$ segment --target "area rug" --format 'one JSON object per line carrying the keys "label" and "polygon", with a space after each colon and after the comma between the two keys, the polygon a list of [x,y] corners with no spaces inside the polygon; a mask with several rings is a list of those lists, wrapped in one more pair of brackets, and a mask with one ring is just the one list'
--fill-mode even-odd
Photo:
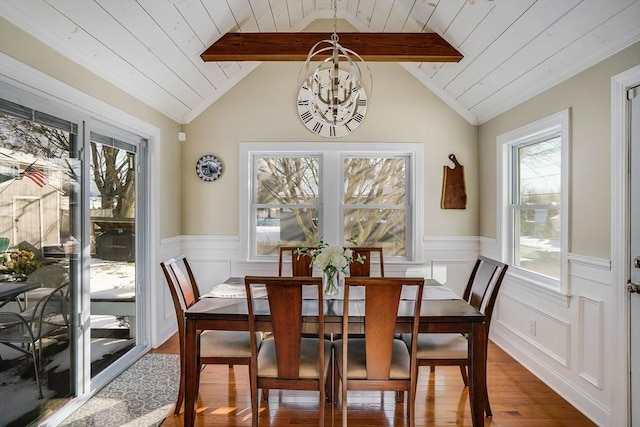
{"label": "area rug", "polygon": [[174,405],[178,390],[180,373],[179,366],[179,356],[168,354],[146,354],[78,409],[60,425],[74,427],[111,427],[115,426],[138,427],[155,427],[161,424]]}

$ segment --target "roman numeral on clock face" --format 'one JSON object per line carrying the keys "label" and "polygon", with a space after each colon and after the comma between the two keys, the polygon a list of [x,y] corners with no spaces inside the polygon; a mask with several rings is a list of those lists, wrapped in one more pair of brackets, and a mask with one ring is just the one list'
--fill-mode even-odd
{"label": "roman numeral on clock face", "polygon": [[314,125],[313,130],[314,132],[318,134],[320,133],[324,125],[319,122],[318,122]]}
{"label": "roman numeral on clock face", "polygon": [[304,123],[308,123],[309,121],[313,119],[313,115],[308,111],[303,112],[300,116]]}

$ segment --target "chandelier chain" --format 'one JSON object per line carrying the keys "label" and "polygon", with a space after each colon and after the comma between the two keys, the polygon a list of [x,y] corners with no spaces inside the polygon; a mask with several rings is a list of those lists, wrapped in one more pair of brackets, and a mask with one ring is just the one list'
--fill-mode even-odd
{"label": "chandelier chain", "polygon": [[337,32],[337,0],[333,0],[333,13],[334,11],[333,18],[333,29],[332,40],[335,44],[336,43],[340,40],[339,39]]}

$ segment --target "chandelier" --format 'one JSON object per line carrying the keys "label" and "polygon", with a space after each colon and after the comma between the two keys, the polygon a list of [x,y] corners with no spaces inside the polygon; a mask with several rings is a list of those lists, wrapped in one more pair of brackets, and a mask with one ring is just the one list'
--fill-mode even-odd
{"label": "chandelier", "polygon": [[373,81],[369,68],[361,57],[353,51],[340,45],[337,30],[337,0],[333,0],[333,33],[330,40],[321,40],[312,47],[300,72],[299,78],[298,111],[303,124],[310,130],[318,135],[333,138],[343,136],[355,130],[361,123],[366,112],[368,97],[372,93]]}

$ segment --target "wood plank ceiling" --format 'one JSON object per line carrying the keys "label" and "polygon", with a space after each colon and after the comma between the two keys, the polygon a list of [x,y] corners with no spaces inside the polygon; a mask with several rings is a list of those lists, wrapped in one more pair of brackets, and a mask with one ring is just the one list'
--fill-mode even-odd
{"label": "wood plank ceiling", "polygon": [[[464,56],[459,62],[400,62],[403,67],[473,125],[482,123],[640,40],[640,0],[338,0],[338,17],[360,32],[411,33],[437,33]],[[331,0],[0,0],[0,16],[181,124],[188,123],[261,63],[250,61],[205,62],[199,56],[226,33],[299,32],[315,20],[333,18]]]}

